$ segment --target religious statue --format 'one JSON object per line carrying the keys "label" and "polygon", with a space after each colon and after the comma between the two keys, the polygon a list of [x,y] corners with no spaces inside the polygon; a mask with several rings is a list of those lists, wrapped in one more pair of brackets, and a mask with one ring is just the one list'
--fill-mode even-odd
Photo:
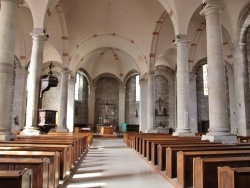
{"label": "religious statue", "polygon": [[52,69],[54,66],[52,63],[52,61],[49,66],[49,71],[48,75],[51,76],[49,75],[53,75]]}
{"label": "religious statue", "polygon": [[157,102],[159,107],[159,111],[161,112],[162,103],[165,102],[161,100],[161,97],[159,97],[158,101],[155,102]]}
{"label": "religious statue", "polygon": [[17,114],[13,119],[14,120],[14,124],[17,125],[19,125],[19,118]]}

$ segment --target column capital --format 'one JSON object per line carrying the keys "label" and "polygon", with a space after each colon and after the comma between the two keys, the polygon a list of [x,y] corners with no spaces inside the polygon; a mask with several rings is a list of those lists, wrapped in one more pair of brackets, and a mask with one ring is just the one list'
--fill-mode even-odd
{"label": "column capital", "polygon": [[209,14],[218,13],[220,14],[225,6],[223,2],[220,0],[206,0],[203,5],[202,7],[202,11],[200,13],[201,15],[205,15],[205,16]]}
{"label": "column capital", "polygon": [[76,79],[75,78],[71,78],[67,81],[70,82],[76,82]]}
{"label": "column capital", "polygon": [[187,45],[190,41],[189,39],[188,41],[188,36],[185,34],[178,34],[178,36],[177,34],[174,42],[174,45],[178,46],[179,45]]}
{"label": "column capital", "polygon": [[155,75],[155,70],[149,70],[148,72],[148,76],[149,76],[152,75],[150,76]]}
{"label": "column capital", "polygon": [[120,88],[118,89],[126,89],[126,86],[122,85],[118,87]]}
{"label": "column capital", "polygon": [[192,79],[196,79],[197,77],[197,75],[191,74],[189,74],[189,78]]}
{"label": "column capital", "polygon": [[232,53],[235,53],[239,50],[241,50],[245,48],[246,47],[246,43],[237,43],[239,44],[235,44],[232,48]]}
{"label": "column capital", "polygon": [[46,32],[46,29],[42,28],[33,28],[33,32],[29,34],[32,36],[33,40],[42,41],[46,41],[49,37]]}
{"label": "column capital", "polygon": [[62,72],[69,73],[70,71],[68,67],[62,67]]}

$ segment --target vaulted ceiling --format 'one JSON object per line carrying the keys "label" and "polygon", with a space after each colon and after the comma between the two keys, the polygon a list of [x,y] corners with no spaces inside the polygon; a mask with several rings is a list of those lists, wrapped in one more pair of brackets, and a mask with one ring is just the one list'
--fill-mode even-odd
{"label": "vaulted ceiling", "polygon": [[[190,0],[186,1],[180,0],[69,0],[26,0],[25,6],[20,6],[18,16],[18,33],[16,49],[16,56],[20,58],[22,64],[27,65],[30,59],[32,44],[32,39],[30,35],[34,27],[46,28],[50,37],[45,45],[44,58],[44,62],[53,61],[61,63],[70,69],[72,76],[80,67],[89,73],[92,79],[103,73],[110,73],[115,75],[122,80],[131,70],[135,70],[143,77],[149,69],[149,64],[153,62],[156,65],[165,65],[172,69],[176,69],[176,48],[173,44],[173,40],[177,34],[187,34],[190,41],[189,52],[189,62],[193,64],[206,56],[206,45],[205,18],[199,14],[203,0]],[[228,45],[225,48],[225,58],[230,57],[230,51],[235,38],[238,19],[239,14],[249,2],[249,0],[241,0],[240,2],[233,0],[223,0],[225,7],[222,13],[223,36]],[[230,58],[226,61],[231,62]],[[190,63],[190,67],[194,66]]]}

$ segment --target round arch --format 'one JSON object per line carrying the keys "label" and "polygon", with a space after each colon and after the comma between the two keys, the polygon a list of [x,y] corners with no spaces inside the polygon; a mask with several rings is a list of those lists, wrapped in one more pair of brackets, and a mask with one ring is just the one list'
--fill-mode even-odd
{"label": "round arch", "polygon": [[130,40],[122,36],[117,35],[113,34],[101,34],[99,35],[95,35],[84,40],[76,46],[72,53],[71,52],[69,68],[72,72],[74,74],[77,68],[80,61],[88,54],[97,49],[102,48],[108,48],[106,47],[122,50],[132,57],[134,61],[138,63],[139,70],[141,74],[145,74],[147,72],[147,68],[146,57],[143,53],[141,49],[135,44],[133,40]]}

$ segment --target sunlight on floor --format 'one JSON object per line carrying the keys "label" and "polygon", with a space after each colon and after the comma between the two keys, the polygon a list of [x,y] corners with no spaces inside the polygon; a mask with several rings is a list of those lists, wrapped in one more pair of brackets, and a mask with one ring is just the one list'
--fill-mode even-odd
{"label": "sunlight on floor", "polygon": [[89,177],[87,178],[92,177],[98,177],[102,175],[102,173],[89,173],[85,174],[76,174],[72,177],[73,179],[78,178],[86,178]]}
{"label": "sunlight on floor", "polygon": [[67,188],[87,188],[96,187],[100,187],[105,185],[105,183],[78,183],[80,184],[76,184],[68,185]]}

